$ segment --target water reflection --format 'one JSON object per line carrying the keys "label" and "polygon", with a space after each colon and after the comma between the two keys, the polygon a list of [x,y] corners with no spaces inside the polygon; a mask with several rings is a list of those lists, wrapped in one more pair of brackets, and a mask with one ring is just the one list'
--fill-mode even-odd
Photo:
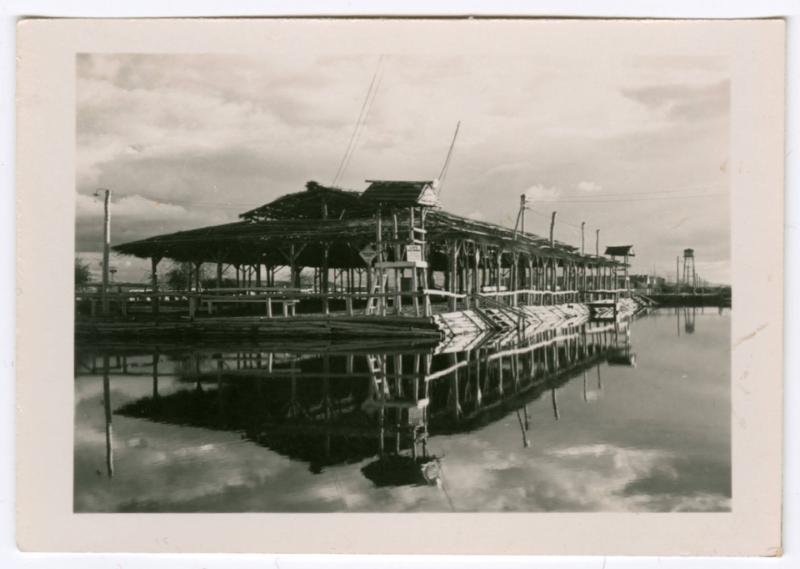
{"label": "water reflection", "polygon": [[[467,488],[475,485],[444,472],[467,472],[464,456],[483,472],[497,472],[503,462],[480,464],[502,447],[516,465],[507,472],[548,467],[553,460],[568,466],[578,460],[587,474],[601,465],[585,461],[614,451],[616,468],[633,468],[637,484],[677,484],[670,467],[660,463],[647,477],[634,460],[661,461],[678,453],[649,450],[656,438],[680,427],[634,427],[642,422],[621,392],[597,410],[605,424],[597,429],[595,444],[574,430],[586,419],[570,400],[565,407],[563,389],[574,377],[579,390],[576,395],[588,411],[605,400],[604,374],[616,379],[640,376],[631,323],[613,324],[584,323],[521,337],[517,333],[480,339],[462,349],[428,345],[370,346],[359,344],[304,344],[236,346],[133,346],[81,349],[76,352],[76,379],[102,377],[107,478],[125,476],[125,469],[147,479],[147,467],[129,461],[115,469],[115,448],[125,451],[157,444],[159,430],[136,428],[149,434],[126,435],[115,444],[112,426],[114,419],[134,420],[167,428],[201,428],[199,449],[206,448],[203,432],[233,433],[243,441],[289,460],[313,477],[323,477],[329,471],[360,477],[374,488],[431,487],[442,492],[452,509],[451,486]],[[96,485],[76,475],[76,491],[86,512],[129,507],[96,502]],[[715,457],[712,470],[725,502],[725,452],[719,462]],[[118,393],[114,387],[135,379],[138,385],[147,376],[153,381],[148,391],[125,387],[131,393]],[[600,507],[535,503],[529,509],[564,510]],[[696,312],[674,311],[679,333],[690,315],[694,332]],[[298,507],[265,506],[259,511],[316,510],[314,502]],[[551,421],[570,425],[555,432],[543,422],[543,404],[549,409]],[[192,473],[179,480],[170,475],[169,484],[192,486]],[[641,492],[632,480],[614,493]],[[176,507],[152,502],[147,509],[173,512]],[[500,426],[507,440],[516,450],[495,438]],[[124,495],[121,485],[98,489]],[[625,441],[616,451],[609,443],[615,438]],[[524,465],[524,452],[540,460]],[[666,490],[647,489],[648,495],[657,497]],[[485,449],[470,455],[459,447]],[[480,503],[474,508],[492,510],[498,507]],[[229,511],[259,509],[249,504]],[[645,409],[650,403],[641,398],[636,404]],[[717,436],[703,433],[703,444]],[[429,503],[420,509],[442,509]],[[82,443],[76,433],[76,451]],[[649,349],[659,347],[647,339]],[[649,414],[655,426],[657,413]],[[651,509],[668,507],[660,502]],[[621,375],[615,369],[632,370]],[[190,511],[206,511],[197,505]]]}
{"label": "water reflection", "polygon": [[[326,352],[308,353],[300,343],[296,350],[280,352],[194,350],[172,354],[176,377],[186,387],[163,396],[159,391],[159,367],[162,349],[154,348],[151,357],[152,394],[126,403],[114,411],[120,415],[158,422],[240,432],[248,439],[288,457],[307,463],[311,472],[318,473],[331,465],[356,462],[373,455],[376,459],[361,469],[364,475],[378,485],[437,484],[439,458],[427,452],[429,436],[472,431],[516,412],[522,427],[522,447],[530,447],[527,404],[547,393],[551,399],[554,419],[561,418],[556,390],[571,378],[596,369],[598,393],[602,388],[600,364],[636,366],[628,322],[600,326],[587,324],[537,333],[523,339],[515,334],[488,338],[470,350],[441,352],[434,347],[387,350],[374,353],[352,353],[353,346],[339,346]],[[113,368],[108,353],[83,352],[78,354],[82,369],[96,370],[98,359],[102,361],[108,476],[113,476],[112,421],[109,374],[112,369],[121,375],[128,375],[128,356],[116,354]],[[585,401],[598,398],[586,389]],[[138,365],[134,375],[144,373]]]}

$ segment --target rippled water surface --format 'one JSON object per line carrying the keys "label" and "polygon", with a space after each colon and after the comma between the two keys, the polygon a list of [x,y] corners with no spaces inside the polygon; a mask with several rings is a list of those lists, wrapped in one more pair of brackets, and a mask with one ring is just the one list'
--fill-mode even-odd
{"label": "rippled water surface", "polygon": [[658,310],[614,331],[585,325],[523,338],[496,338],[455,346],[324,344],[78,346],[76,353],[74,477],[74,509],[83,512],[132,511],[191,512],[390,511],[724,511],[730,509],[730,310],[700,309]]}

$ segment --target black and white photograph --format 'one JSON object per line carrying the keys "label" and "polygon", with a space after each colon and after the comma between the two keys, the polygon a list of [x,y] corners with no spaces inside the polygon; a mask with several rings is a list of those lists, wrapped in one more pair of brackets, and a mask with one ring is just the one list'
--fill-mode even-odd
{"label": "black and white photograph", "polygon": [[728,511],[731,497],[730,410],[730,269],[728,183],[729,75],[724,57],[638,57],[633,49],[626,59],[397,56],[376,53],[350,57],[316,54],[288,63],[282,56],[80,54],[77,61],[75,444],[74,510],[83,512],[566,511]]}
{"label": "black and white photograph", "polygon": [[[781,431],[783,27],[777,22],[486,20],[250,20],[33,22],[19,47],[23,160],[19,292],[27,306],[19,343],[21,352],[18,417],[22,541],[34,547],[102,551],[731,554],[779,555]],[[52,469],[38,470],[37,455],[55,456]]]}

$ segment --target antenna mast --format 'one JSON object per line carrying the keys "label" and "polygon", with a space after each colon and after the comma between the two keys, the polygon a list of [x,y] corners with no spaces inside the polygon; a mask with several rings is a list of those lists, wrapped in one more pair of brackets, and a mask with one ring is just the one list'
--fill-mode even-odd
{"label": "antenna mast", "polygon": [[442,190],[444,181],[448,170],[457,136],[459,132],[460,126],[460,120],[459,120],[456,127],[451,144],[447,153],[446,158],[441,171],[438,178],[439,185],[437,195],[441,195]]}

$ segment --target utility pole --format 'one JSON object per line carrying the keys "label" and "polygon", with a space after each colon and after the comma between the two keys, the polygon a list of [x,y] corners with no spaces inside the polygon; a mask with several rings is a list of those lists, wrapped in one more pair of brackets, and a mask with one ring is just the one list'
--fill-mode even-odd
{"label": "utility pole", "polygon": [[99,192],[104,192],[104,241],[102,275],[102,284],[101,295],[102,315],[107,316],[109,312],[109,301],[108,297],[109,275],[110,236],[110,199],[111,189],[100,188],[95,192],[95,196],[99,196]]}
{"label": "utility pole", "polygon": [[523,235],[525,232],[525,217],[526,201],[526,197],[524,193],[520,197],[520,231]]}
{"label": "utility pole", "polygon": [[680,256],[676,256],[676,287],[679,287],[680,283]]}
{"label": "utility pole", "polygon": [[[554,255],[551,259],[551,290],[555,291],[557,288],[557,267],[555,257]],[[554,228],[557,211],[552,212],[550,227],[550,248],[554,251]]]}
{"label": "utility pole", "polygon": [[598,228],[596,231],[596,257],[599,257],[599,237],[600,231]]}
{"label": "utility pole", "polygon": [[581,221],[581,254],[583,255],[585,251],[584,243],[584,239],[585,221]]}

